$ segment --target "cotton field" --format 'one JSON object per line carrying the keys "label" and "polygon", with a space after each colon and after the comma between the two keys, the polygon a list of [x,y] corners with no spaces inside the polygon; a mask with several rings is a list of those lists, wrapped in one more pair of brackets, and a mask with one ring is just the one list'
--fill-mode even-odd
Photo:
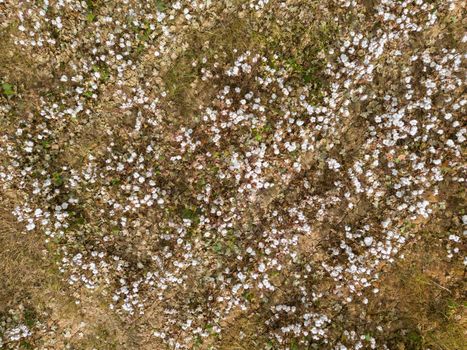
{"label": "cotton field", "polygon": [[464,350],[467,333],[465,288],[467,219],[465,206],[467,113],[465,92],[467,35],[465,2],[457,0],[56,0],[0,0],[0,349],[135,349],[290,350],[313,349]]}

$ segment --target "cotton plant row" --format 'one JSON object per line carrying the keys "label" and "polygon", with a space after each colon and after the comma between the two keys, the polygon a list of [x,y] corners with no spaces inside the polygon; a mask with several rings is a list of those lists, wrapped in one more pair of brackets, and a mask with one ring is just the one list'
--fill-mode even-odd
{"label": "cotton plant row", "polygon": [[[466,102],[462,95],[464,53],[454,48],[418,48],[411,45],[416,35],[430,35],[438,19],[436,13],[454,11],[460,4],[452,1],[439,5],[417,1],[379,1],[369,14],[358,1],[338,2],[333,4],[355,14],[365,14],[360,31],[342,29],[337,40],[321,54],[326,82],[318,99],[312,84],[296,78],[280,52],[234,49],[232,62],[216,62],[216,58],[200,59],[192,64],[202,74],[200,81],[216,88],[209,100],[203,101],[193,116],[177,114],[169,89],[162,80],[164,69],[171,69],[182,55],[188,33],[213,20],[217,11],[234,11],[223,2],[179,1],[170,4],[122,1],[95,10],[90,2],[46,2],[40,6],[28,1],[14,6],[15,43],[19,49],[65,64],[63,70],[56,74],[52,94],[42,96],[34,115],[18,116],[12,132],[2,133],[0,146],[7,162],[0,166],[0,178],[4,189],[19,189],[23,201],[12,211],[27,232],[42,232],[46,241],[60,248],[59,270],[70,286],[107,296],[109,309],[126,319],[159,315],[150,334],[172,349],[185,349],[228,335],[228,324],[239,315],[260,315],[262,336],[279,349],[291,349],[296,344],[339,349],[387,348],[385,344],[346,329],[347,344],[338,343],[330,334],[338,308],[351,303],[367,304],[386,265],[396,261],[406,244],[417,237],[407,224],[422,225],[438,207],[441,184],[447,177],[463,184],[465,167],[462,156],[466,130],[463,118]],[[80,134],[89,124],[102,126],[100,119],[116,115],[113,121],[105,122],[98,148],[74,159],[59,150],[79,148]],[[280,1],[249,1],[242,6],[243,13],[265,18],[292,10]],[[462,259],[463,235],[450,235],[447,250],[448,259]],[[20,326],[6,333],[14,341],[32,334]],[[14,97],[3,102],[2,113],[13,113]]]}

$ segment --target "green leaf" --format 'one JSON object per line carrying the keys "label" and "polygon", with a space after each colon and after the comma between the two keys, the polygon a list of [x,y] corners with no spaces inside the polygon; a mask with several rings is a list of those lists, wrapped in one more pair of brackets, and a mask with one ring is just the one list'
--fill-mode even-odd
{"label": "green leaf", "polygon": [[246,300],[250,302],[251,302],[254,296],[254,294],[252,292],[248,291],[246,291],[245,293],[244,291],[243,298]]}
{"label": "green leaf", "polygon": [[96,17],[96,15],[91,12],[88,12],[87,16],[86,17],[86,21],[90,23],[93,22]]}
{"label": "green leaf", "polygon": [[254,130],[253,132],[255,140],[259,142],[261,142],[263,138],[260,130]]}
{"label": "green leaf", "polygon": [[190,207],[186,207],[182,209],[181,215],[183,219],[187,219],[191,220],[193,224],[198,225],[200,221],[200,216],[201,212],[199,208],[198,209],[188,208]]}
{"label": "green leaf", "polygon": [[100,77],[102,81],[107,81],[109,79],[110,75],[107,70],[103,70],[99,73],[101,73],[101,77]]}
{"label": "green leaf", "polygon": [[165,11],[167,7],[166,3],[164,1],[160,0],[156,0],[156,6],[158,11],[161,12]]}
{"label": "green leaf", "polygon": [[62,185],[64,181],[62,175],[59,173],[53,173],[52,178],[54,185],[58,187]]}
{"label": "green leaf", "polygon": [[86,0],[86,4],[89,9],[92,10],[95,8],[95,5],[93,1],[91,0]]}
{"label": "green leaf", "polygon": [[217,253],[220,253],[222,250],[222,244],[220,242],[216,242],[213,246],[213,250]]}
{"label": "green leaf", "polygon": [[4,83],[1,85],[2,89],[2,93],[7,96],[11,96],[15,94],[13,87],[13,85],[8,83]]}

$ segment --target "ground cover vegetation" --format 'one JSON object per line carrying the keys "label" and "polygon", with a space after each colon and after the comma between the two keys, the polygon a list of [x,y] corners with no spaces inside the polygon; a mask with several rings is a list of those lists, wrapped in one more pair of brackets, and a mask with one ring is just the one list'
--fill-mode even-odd
{"label": "ground cover vegetation", "polygon": [[65,0],[0,0],[0,349],[267,349],[330,349],[465,350],[466,338],[465,271],[466,267],[465,156],[466,125],[465,72],[465,3],[458,0]]}

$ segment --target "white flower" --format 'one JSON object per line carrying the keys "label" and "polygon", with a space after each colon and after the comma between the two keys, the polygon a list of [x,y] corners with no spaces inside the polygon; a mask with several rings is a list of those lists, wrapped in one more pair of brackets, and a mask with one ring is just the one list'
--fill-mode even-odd
{"label": "white flower", "polygon": [[263,263],[261,263],[258,268],[260,272],[264,272],[265,270],[265,264]]}
{"label": "white flower", "polygon": [[341,167],[341,164],[337,162],[337,160],[331,158],[327,160],[327,162],[329,169],[336,171]]}
{"label": "white flower", "polygon": [[371,246],[373,242],[373,237],[368,236],[364,238],[364,242],[366,246]]}

